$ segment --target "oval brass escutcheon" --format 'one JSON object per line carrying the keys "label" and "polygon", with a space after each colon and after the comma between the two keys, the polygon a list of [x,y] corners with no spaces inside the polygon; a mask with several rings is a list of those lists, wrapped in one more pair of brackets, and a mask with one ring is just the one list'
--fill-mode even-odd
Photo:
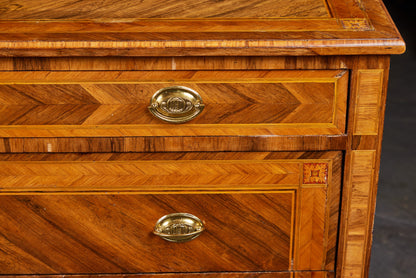
{"label": "oval brass escutcheon", "polygon": [[186,242],[194,239],[200,235],[204,231],[205,227],[201,220],[197,217],[191,214],[187,213],[174,213],[172,214],[166,215],[159,219],[156,224],[154,228],[153,233],[168,241],[175,242]]}
{"label": "oval brass escutcheon", "polygon": [[203,104],[201,96],[195,91],[189,88],[181,86],[170,87],[164,88],[156,92],[151,99],[150,104],[148,108],[150,112],[158,118],[165,121],[173,123],[183,123],[191,120],[201,113],[205,105]]}

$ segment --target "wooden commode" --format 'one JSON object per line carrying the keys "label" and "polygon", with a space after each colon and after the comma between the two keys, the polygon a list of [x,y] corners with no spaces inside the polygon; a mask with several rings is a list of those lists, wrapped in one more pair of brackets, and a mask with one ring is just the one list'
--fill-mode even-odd
{"label": "wooden commode", "polygon": [[404,53],[404,44],[381,0],[144,0],[140,1],[116,0],[14,0],[0,2],[0,277],[51,277],[200,278],[364,278],[368,275],[390,55]]}

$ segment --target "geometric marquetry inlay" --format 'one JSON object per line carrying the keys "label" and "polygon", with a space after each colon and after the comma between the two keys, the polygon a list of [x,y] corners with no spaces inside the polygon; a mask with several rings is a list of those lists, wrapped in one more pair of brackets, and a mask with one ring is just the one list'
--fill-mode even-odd
{"label": "geometric marquetry inlay", "polygon": [[377,69],[375,70],[361,70],[358,72],[357,89],[357,101],[355,109],[354,135],[378,135],[379,118],[381,101],[381,92],[383,84],[383,70]]}
{"label": "geometric marquetry inlay", "polygon": [[326,163],[304,163],[303,166],[303,184],[326,184],[328,179],[328,164]]}
{"label": "geometric marquetry inlay", "polygon": [[364,277],[365,267],[365,261],[368,254],[368,250],[362,247],[366,245],[369,234],[371,225],[368,221],[368,215],[371,209],[370,197],[372,196],[372,191],[374,176],[376,150],[370,150],[366,151],[362,150],[352,152],[351,164],[352,166],[349,175],[350,184],[346,184],[348,191],[344,200],[347,202],[346,218],[347,220],[344,228],[345,244],[345,250],[343,254],[343,265],[341,277],[359,278]]}
{"label": "geometric marquetry inlay", "polygon": [[343,27],[347,29],[360,30],[370,30],[371,28],[370,24],[369,23],[366,19],[360,18],[354,18],[352,19],[344,19],[340,20],[341,23]]}
{"label": "geometric marquetry inlay", "polygon": [[[332,255],[336,242],[329,240],[337,234],[337,228],[330,228],[337,224],[339,203],[337,199],[342,153],[334,152],[259,153],[229,152],[183,153],[121,153],[109,156],[96,153],[82,154],[70,154],[0,155],[0,275],[35,273],[51,274],[58,273],[149,273],[175,271],[180,272],[208,272],[215,268],[223,272],[252,271],[282,272],[293,271],[332,271],[335,261]],[[151,234],[157,219],[173,211],[186,211],[198,216],[209,225],[209,232],[203,234],[196,240],[170,247],[169,243]],[[324,182],[329,185],[302,186],[304,165],[308,169],[311,182]],[[331,171],[331,181],[327,181],[328,171]]]}

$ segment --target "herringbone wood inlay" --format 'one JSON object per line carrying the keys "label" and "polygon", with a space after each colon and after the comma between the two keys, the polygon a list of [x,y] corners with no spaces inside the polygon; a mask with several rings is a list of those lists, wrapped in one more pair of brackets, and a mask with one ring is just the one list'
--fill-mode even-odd
{"label": "herringbone wood inlay", "polygon": [[[334,107],[342,107],[345,103],[336,104],[336,97],[337,93],[344,94],[344,90],[335,91],[335,87],[338,77],[332,76],[328,73],[327,80],[322,81],[318,79],[314,82],[300,78],[292,78],[280,81],[255,78],[259,74],[252,74],[253,79],[248,81],[239,81],[227,80],[226,73],[221,74],[225,77],[218,80],[218,73],[212,73],[213,81],[197,80],[198,72],[190,72],[182,74],[182,78],[176,82],[167,82],[163,80],[156,80],[152,83],[146,82],[146,73],[139,73],[124,83],[112,83],[104,78],[87,83],[81,82],[77,84],[64,84],[70,80],[63,76],[61,81],[57,80],[55,84],[38,84],[46,81],[35,82],[28,80],[23,82],[29,84],[7,84],[0,86],[0,125],[73,125],[158,124],[162,122],[147,111],[151,97],[157,91],[165,87],[180,85],[188,87],[198,92],[206,105],[204,112],[191,122],[194,124],[241,124],[276,123],[318,123],[335,124]],[[177,78],[167,72],[163,79]],[[142,79],[141,83],[136,83],[138,79]],[[247,78],[251,75],[244,73]]]}
{"label": "herringbone wood inlay", "polygon": [[[5,126],[0,131],[2,137],[67,137],[104,136],[108,137],[125,136],[162,136],[245,135],[342,134],[345,130],[345,112],[348,74],[344,71],[323,71],[229,71],[225,72],[211,71],[95,72],[35,72],[15,73],[13,82],[1,82],[10,78],[4,71],[0,79],[0,124]],[[180,85],[189,87],[199,92],[206,106],[203,112],[188,124],[169,125],[156,118],[147,110],[152,96],[157,90],[173,85]]]}
{"label": "herringbone wood inlay", "polygon": [[300,195],[300,206],[299,210],[300,215],[298,233],[298,241],[297,257],[295,261],[296,264],[295,269],[306,269],[317,270],[322,269],[326,254],[324,246],[326,242],[325,228],[325,219],[326,215],[325,213],[327,204],[326,200],[327,196],[327,188],[302,188],[299,193]]}
{"label": "herringbone wood inlay", "polygon": [[[189,153],[51,154],[1,154],[0,185],[5,186],[0,193],[0,220],[3,224],[0,231],[0,249],[8,254],[0,263],[3,273],[110,273],[155,272],[172,270],[197,272],[218,270],[229,271],[291,270],[324,269],[336,245],[331,239],[338,233],[336,228],[338,207],[332,205],[339,196],[340,152],[218,152]],[[147,227],[152,227],[158,218],[165,214],[179,211],[194,213],[206,222],[208,232],[188,245],[181,245],[176,249],[159,238],[154,239]],[[303,163],[329,163],[328,185],[316,185],[312,188],[302,188]],[[207,259],[198,261],[191,250],[204,250]],[[150,255],[167,248],[171,251],[162,256]],[[316,246],[322,252],[320,256],[313,256]],[[134,254],[143,254],[131,260],[127,260]],[[12,232],[17,230],[25,231],[23,235]],[[181,254],[169,261],[176,251]],[[290,262],[294,257],[296,263],[293,267]],[[180,264],[184,259],[188,263]]]}
{"label": "herringbone wood inlay", "polygon": [[[6,103],[0,107],[0,153],[2,163],[9,166],[3,177],[8,188],[0,192],[0,270],[10,271],[4,278],[33,276],[57,278],[71,274],[73,278],[113,277],[226,277],[333,278],[337,251],[336,277],[367,277],[377,181],[390,54],[402,54],[406,47],[381,0],[227,0],[140,0],[58,0],[54,1],[0,0],[0,87],[7,88]],[[250,221],[239,232],[249,237],[248,244],[231,245],[232,255],[221,240],[211,241],[202,249],[211,251],[201,270],[187,258],[195,253],[181,253],[182,261],[162,261],[155,255],[145,256],[130,247],[144,244],[143,229],[130,227],[140,215],[134,212],[134,208],[153,212],[152,205],[164,210],[181,204],[186,200],[189,207],[211,212],[217,201],[225,207],[214,221],[229,217],[232,223]],[[180,82],[199,87],[217,87],[237,101],[226,101],[213,95],[207,98],[216,112],[209,111],[191,123],[178,126],[151,122],[133,115],[147,104],[120,92],[129,87],[176,84]],[[263,230],[272,231],[281,224],[272,215],[288,220],[283,211],[291,213],[290,241],[285,231],[278,239],[262,235]],[[317,177],[318,172],[303,173],[304,165],[317,163],[329,166],[326,183],[304,181],[306,177]],[[191,184],[195,168],[194,163],[210,171],[201,175],[214,184]],[[142,267],[162,269],[190,269],[194,272],[136,273]],[[162,174],[156,178],[162,160],[169,169],[166,176],[186,184],[159,184],[169,180]],[[292,194],[292,206],[276,195]],[[342,171],[344,171],[343,202],[339,201]],[[229,151],[275,151],[268,153],[229,153]],[[186,173],[177,177],[173,174],[182,164]],[[267,224],[256,235],[252,228],[257,224]],[[305,97],[320,97],[323,101],[305,102]],[[346,102],[349,102],[348,133],[346,129]],[[333,85],[333,97],[325,97],[329,85]],[[105,153],[105,152],[176,152],[174,153]],[[302,84],[301,94],[289,84]],[[230,113],[250,116],[241,121]],[[244,270],[217,272],[235,266]],[[311,95],[304,93],[312,87],[309,83],[316,83]],[[254,184],[240,183],[240,175]],[[281,271],[267,271],[281,266],[289,266]],[[88,190],[78,182],[76,177],[90,186]],[[261,97],[269,97],[274,102],[266,103]],[[264,240],[277,240],[269,247]],[[223,168],[211,166],[218,160]],[[244,273],[247,268],[262,270]],[[343,215],[337,217],[341,203]],[[263,219],[250,220],[259,214]],[[138,173],[143,165],[143,175],[129,173]],[[283,244],[280,252],[274,247]],[[130,268],[129,262],[139,262]],[[262,92],[252,94],[253,88]],[[202,237],[192,244],[200,244]]]}
{"label": "herringbone wood inlay", "polygon": [[190,188],[212,190],[220,188],[254,188],[276,186],[297,186],[299,182],[299,168],[301,164],[295,161],[240,161],[236,160],[220,161],[158,161],[104,162],[4,162],[0,163],[0,183],[2,187],[0,192],[9,190],[16,191],[86,191],[109,190],[113,191],[126,190],[154,191],[163,189],[170,190],[185,190]]}

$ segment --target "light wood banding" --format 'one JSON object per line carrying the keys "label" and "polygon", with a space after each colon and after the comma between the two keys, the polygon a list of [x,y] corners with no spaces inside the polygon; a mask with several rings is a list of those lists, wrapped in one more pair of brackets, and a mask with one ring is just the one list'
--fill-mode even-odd
{"label": "light wood banding", "polygon": [[383,70],[358,70],[357,87],[357,100],[355,116],[354,135],[377,135],[379,130],[378,131],[381,105],[381,92],[383,84]]}
{"label": "light wood banding", "polygon": [[365,265],[368,250],[363,247],[367,246],[367,242],[370,225],[369,219],[369,212],[371,208],[371,197],[373,193],[374,171],[375,165],[376,151],[357,151],[351,151],[351,167],[346,178],[348,184],[344,187],[343,200],[344,213],[346,218],[341,227],[341,245],[340,250],[344,250],[342,254],[339,254],[342,261],[340,268],[341,277],[352,277],[356,278],[363,277],[366,270]]}

